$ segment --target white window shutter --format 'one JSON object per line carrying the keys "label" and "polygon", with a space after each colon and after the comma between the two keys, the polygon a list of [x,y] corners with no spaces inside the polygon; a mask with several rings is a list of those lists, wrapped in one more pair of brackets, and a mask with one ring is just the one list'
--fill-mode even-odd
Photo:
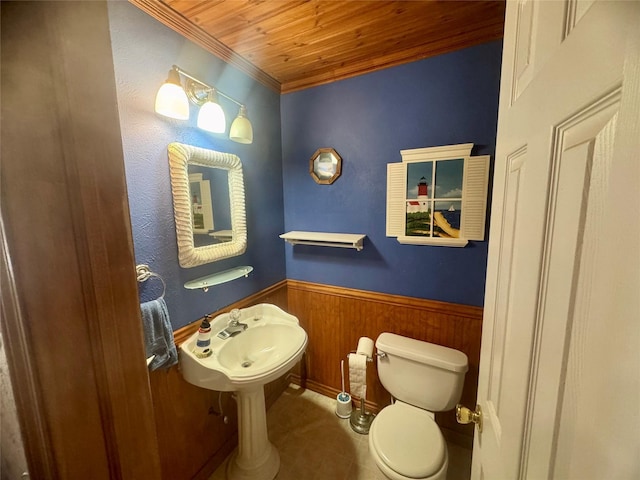
{"label": "white window shutter", "polygon": [[387,193],[386,232],[386,236],[391,237],[396,237],[405,235],[406,197],[406,165],[402,163],[391,163],[387,165]]}
{"label": "white window shutter", "polygon": [[485,225],[487,201],[489,168],[490,163],[488,154],[487,156],[467,157],[465,161],[463,184],[462,221],[461,230],[461,236],[466,239],[480,241],[484,240],[485,234]]}

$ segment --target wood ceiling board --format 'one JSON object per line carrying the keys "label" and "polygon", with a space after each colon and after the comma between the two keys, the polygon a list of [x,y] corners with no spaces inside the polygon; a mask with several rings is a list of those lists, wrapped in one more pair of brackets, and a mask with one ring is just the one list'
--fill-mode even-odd
{"label": "wood ceiling board", "polygon": [[[311,8],[307,3],[288,10],[281,15],[268,18],[250,28],[240,31],[236,30],[227,34],[222,34],[217,38],[241,51],[264,46],[285,48],[299,36],[311,32],[319,35],[326,31],[320,18],[325,18],[324,22],[337,22],[344,16],[343,10],[336,6]],[[217,31],[212,27],[211,31]]]}
{"label": "wood ceiling board", "polygon": [[234,52],[226,46],[202,30],[158,0],[128,0],[132,4],[184,37],[205,49],[218,58],[228,63],[260,83],[277,92],[281,92],[281,83],[267,73]]}
{"label": "wood ceiling board", "polygon": [[[275,29],[268,34],[268,42],[260,41],[257,37],[254,44],[247,42],[239,45],[238,50],[250,50],[255,53],[273,50],[285,51],[303,47],[321,46],[325,41],[337,41],[338,44],[342,38],[345,42],[351,38],[358,37],[364,40],[368,37],[378,42],[383,42],[384,38],[378,35],[381,27],[379,17],[368,17],[358,22],[358,27],[347,31],[334,28],[325,28],[316,24],[313,19],[304,19],[311,26],[304,28],[297,22],[292,28],[286,27]],[[372,12],[382,16],[388,14],[390,7],[381,2],[372,8]],[[341,9],[336,16],[331,19],[335,22],[342,22],[349,18],[350,14]],[[385,27],[386,31],[391,31],[393,23],[388,23]],[[296,31],[295,39],[291,40],[291,30]]]}
{"label": "wood ceiling board", "polygon": [[236,0],[201,2],[185,0],[129,0],[145,11],[215,55],[232,64],[262,83],[283,92],[293,91],[358,75],[501,38],[505,7],[504,0],[476,1],[442,1],[432,0],[402,1],[334,1],[330,0],[284,1]]}
{"label": "wood ceiling board", "polygon": [[[439,41],[453,40],[454,36],[477,31],[482,27],[491,27],[493,23],[486,25],[482,22],[477,22],[464,29],[452,28],[445,24],[435,25],[421,31],[408,29],[401,25],[393,25],[388,28],[384,38],[376,35],[378,25],[365,25],[345,35],[326,36],[322,38],[307,37],[303,35],[297,36],[295,45],[291,48],[273,51],[272,45],[265,45],[253,49],[244,56],[252,62],[255,54],[261,62],[274,63],[283,58],[295,60],[291,68],[295,68],[295,64],[301,64],[307,62],[312,65],[315,60],[334,61],[338,63],[344,63],[356,59],[374,57],[383,52],[398,51],[398,55],[402,56],[400,51],[407,51]],[[496,30],[501,34],[502,30],[499,26]],[[272,67],[277,71],[277,64]],[[286,50],[286,54],[280,53]]]}
{"label": "wood ceiling board", "polygon": [[397,10],[390,2],[367,2],[366,7],[360,2],[349,2],[350,8],[344,8],[344,2],[324,2],[314,6],[306,4],[286,12],[278,16],[266,19],[249,31],[238,34],[238,28],[228,34],[222,32],[222,27],[211,26],[211,33],[216,32],[216,38],[238,51],[264,47],[269,48],[273,47],[285,48],[301,37],[321,39],[344,35],[355,30],[351,27],[357,17],[357,27],[373,23],[390,25],[383,20]]}
{"label": "wood ceiling board", "polygon": [[[259,66],[267,65],[272,75],[286,84],[292,76],[308,76],[310,72],[320,72],[327,66],[333,65],[337,67],[356,62],[384,56],[395,55],[397,59],[396,64],[434,55],[428,51],[432,46],[443,42],[458,46],[461,39],[474,40],[474,35],[480,35],[476,44],[502,37],[502,26],[484,25],[480,21],[464,31],[453,30],[447,26],[434,27],[439,31],[433,30],[425,34],[406,33],[406,30],[398,29],[389,30],[390,35],[393,31],[396,36],[391,36],[392,40],[379,40],[374,37],[359,36],[356,32],[345,36],[326,39],[321,42],[315,41],[306,43],[302,37],[302,43],[285,54],[276,52],[276,57],[269,48],[256,50],[251,54],[245,54],[246,58]],[[388,64],[387,60],[376,62],[380,65]],[[310,65],[311,69],[305,70],[301,66]],[[438,52],[444,51],[438,47]],[[401,45],[401,50],[396,46]]]}
{"label": "wood ceiling board", "polygon": [[[386,56],[382,55],[340,66],[333,65],[323,70],[313,70],[302,76],[296,76],[289,79],[285,78],[282,83],[281,93],[289,93],[369,73],[437,55],[447,53],[485,42],[481,40],[473,44],[469,38],[460,37],[458,45],[449,41],[445,43],[430,45],[428,53],[421,48],[417,48],[406,54],[414,54],[405,58],[399,58],[395,52]],[[487,37],[486,41],[502,39],[502,33]],[[474,35],[473,41],[478,40]]]}
{"label": "wood ceiling board", "polygon": [[[198,19],[200,15],[206,15],[214,10],[211,9],[215,7],[217,11],[219,5],[224,4],[226,0],[204,0],[200,1],[162,1],[176,11],[180,12],[193,23],[199,25],[200,23]],[[184,5],[177,5],[182,4]]]}
{"label": "wood ceiling board", "polygon": [[[428,37],[424,43],[403,51],[403,56],[399,56],[395,50],[380,49],[377,54],[360,58],[355,54],[342,56],[346,61],[341,64],[334,62],[329,58],[327,62],[317,61],[313,68],[306,71],[297,69],[295,65],[289,68],[285,65],[273,69],[281,79],[283,86],[282,92],[297,90],[311,86],[316,82],[320,84],[326,83],[332,79],[345,78],[421,59],[502,38],[502,29],[489,24],[476,23],[472,29],[443,38]],[[301,77],[302,83],[295,77]],[[321,63],[325,68],[319,67]]]}
{"label": "wood ceiling board", "polygon": [[314,14],[308,2],[302,1],[289,2],[281,1],[273,1],[262,3],[255,3],[242,1],[224,2],[216,5],[206,13],[195,16],[189,15],[190,1],[181,0],[166,2],[172,8],[203,28],[207,30],[216,32],[216,38],[221,39],[240,31],[244,32],[262,28],[262,24],[272,18],[278,18],[282,21],[302,16],[313,18]]}
{"label": "wood ceiling board", "polygon": [[[393,30],[401,30],[418,35],[444,23],[456,24],[473,22],[478,16],[479,7],[486,4],[475,2],[471,4],[465,3],[451,2],[444,4],[432,2],[322,2],[313,9],[307,4],[277,16],[266,19],[248,33],[239,28],[234,28],[231,34],[222,33],[223,24],[211,25],[210,33],[234,50],[242,54],[249,50],[260,48],[270,48],[287,49],[292,43],[308,43],[314,38],[320,41],[325,38],[340,37],[358,31],[364,37],[371,35],[379,41],[383,41],[393,34]],[[500,7],[499,2],[488,6],[494,5]]]}

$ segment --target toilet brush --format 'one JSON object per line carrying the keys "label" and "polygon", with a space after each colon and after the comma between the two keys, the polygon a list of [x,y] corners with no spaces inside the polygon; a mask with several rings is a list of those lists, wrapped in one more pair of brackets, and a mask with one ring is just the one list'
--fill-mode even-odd
{"label": "toilet brush", "polygon": [[345,391],[344,368],[344,359],[341,362],[341,373],[342,391],[338,394],[337,398],[336,411],[336,415],[341,418],[349,418],[351,414],[352,408],[351,396]]}

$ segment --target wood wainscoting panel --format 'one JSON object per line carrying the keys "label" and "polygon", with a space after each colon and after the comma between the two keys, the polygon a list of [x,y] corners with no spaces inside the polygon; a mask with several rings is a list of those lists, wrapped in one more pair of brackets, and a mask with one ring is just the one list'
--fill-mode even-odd
{"label": "wood wainscoting panel", "polygon": [[[208,464],[222,448],[228,455],[235,444],[235,436],[237,429],[237,411],[230,392],[221,393],[197,387],[188,383],[183,379],[178,367],[174,366],[167,370],[159,370],[149,373],[156,421],[163,480],[173,480],[199,478],[206,479],[217,466]],[[224,423],[219,404],[219,394],[223,413],[228,416],[228,423]],[[197,474],[207,466],[212,469],[201,476]],[[227,456],[223,454],[221,462]]]}
{"label": "wood wainscoting panel", "polygon": [[[461,402],[474,407],[476,398],[483,308],[344,288],[292,280],[288,280],[288,305],[290,313],[298,317],[309,336],[309,342],[304,359],[304,372],[295,380],[304,386],[320,393],[331,396],[335,395],[341,390],[340,361],[345,359],[345,371],[347,363],[347,354],[356,349],[359,338],[365,336],[375,341],[381,332],[389,332],[457,349],[465,353],[469,359],[469,370],[466,376]],[[377,411],[390,403],[390,395],[379,382],[374,361],[367,370],[367,408]],[[456,424],[454,411],[436,415],[439,425],[469,437],[473,436],[473,426]]]}
{"label": "wood wainscoting panel", "polygon": [[[163,480],[206,480],[225,459],[237,444],[237,408],[230,392],[220,393],[191,385],[182,378],[177,365],[169,369],[150,372],[150,379],[161,463]],[[242,308],[261,303],[271,303],[287,311],[287,293],[286,280],[276,284],[226,307],[210,314],[213,317],[236,308]],[[272,405],[289,384],[286,376],[265,385],[265,400],[268,408]],[[191,335],[196,332],[202,320],[200,319],[174,332],[174,338],[178,348]],[[224,416],[228,417],[225,425]]]}

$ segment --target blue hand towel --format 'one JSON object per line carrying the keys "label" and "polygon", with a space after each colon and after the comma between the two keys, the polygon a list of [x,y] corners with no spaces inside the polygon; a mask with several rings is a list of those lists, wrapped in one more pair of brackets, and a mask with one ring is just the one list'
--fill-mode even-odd
{"label": "blue hand towel", "polygon": [[155,355],[148,368],[153,371],[159,368],[168,368],[178,362],[178,358],[173,336],[173,332],[166,304],[163,298],[147,302],[141,304],[141,309],[145,339],[146,358]]}

